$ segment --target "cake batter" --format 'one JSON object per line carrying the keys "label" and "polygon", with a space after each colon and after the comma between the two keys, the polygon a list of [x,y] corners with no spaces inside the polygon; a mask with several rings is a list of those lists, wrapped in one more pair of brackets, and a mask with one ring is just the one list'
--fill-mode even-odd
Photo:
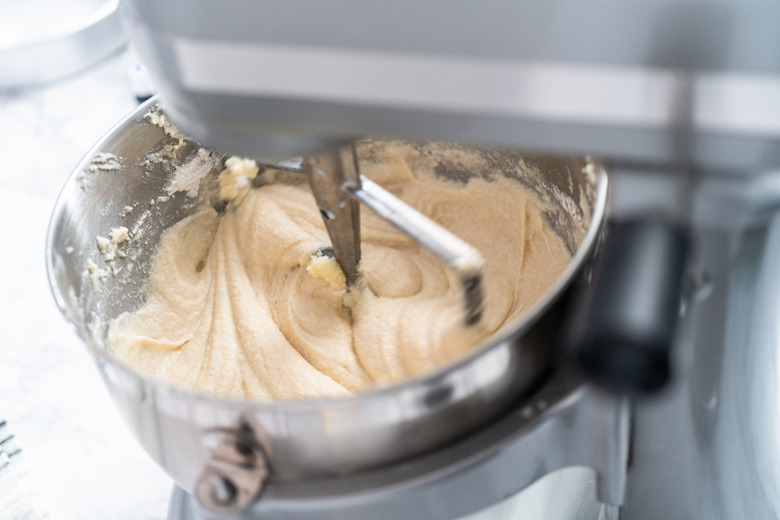
{"label": "cake batter", "polygon": [[568,265],[571,255],[543,217],[541,202],[518,183],[499,176],[490,179],[472,178],[466,183],[442,179],[421,167],[420,155],[412,146],[387,146],[361,163],[362,173],[477,248],[484,257],[485,310],[478,326],[464,327],[462,288],[440,260],[366,208],[361,208],[362,258],[360,269],[365,279],[347,299],[343,274],[335,260],[316,256],[317,249],[330,243],[319,212],[303,176],[274,181],[274,172],[263,173],[268,182],[260,187],[240,191],[240,203],[232,203],[221,216],[210,208],[181,221],[164,234],[156,252],[147,301],[139,310],[119,316],[109,327],[110,350],[129,365],[175,385],[210,394],[253,399],[280,399],[346,395],[420,375],[456,358],[525,312],[545,293]]}

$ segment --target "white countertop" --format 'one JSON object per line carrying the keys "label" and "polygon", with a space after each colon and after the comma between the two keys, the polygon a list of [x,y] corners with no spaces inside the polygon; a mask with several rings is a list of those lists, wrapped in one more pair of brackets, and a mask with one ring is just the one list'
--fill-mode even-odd
{"label": "white countertop", "polygon": [[133,59],[127,51],[85,72],[49,86],[12,93],[0,92],[0,223],[0,343],[0,419],[5,418],[13,432],[55,520],[138,520],[165,519],[172,482],[136,443],[120,419],[85,347],[56,308],[46,277],[44,250],[48,221],[59,190],[79,160],[95,142],[137,104],[125,71]]}

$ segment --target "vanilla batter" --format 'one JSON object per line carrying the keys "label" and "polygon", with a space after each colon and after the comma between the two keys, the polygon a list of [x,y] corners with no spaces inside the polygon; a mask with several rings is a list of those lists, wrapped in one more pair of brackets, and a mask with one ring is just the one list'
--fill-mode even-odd
{"label": "vanilla batter", "polygon": [[481,324],[467,328],[463,325],[464,304],[460,286],[441,261],[366,208],[361,208],[362,258],[361,268],[365,281],[347,300],[344,279],[336,261],[314,255],[319,247],[330,243],[318,210],[303,177],[242,191],[240,204],[231,205],[221,217],[211,208],[183,220],[164,234],[155,257],[147,302],[137,311],[121,315],[110,326],[109,341],[112,352],[129,365],[175,385],[217,395],[261,399],[275,399],[346,395],[425,373],[457,357],[522,314],[545,293],[570,262],[570,253],[543,217],[541,202],[518,183],[499,176],[489,180],[474,177],[465,183],[441,179],[419,169],[420,155],[412,147],[390,146],[380,153],[372,149],[370,160],[361,161],[361,172],[480,250],[486,261],[484,272],[486,303]]}

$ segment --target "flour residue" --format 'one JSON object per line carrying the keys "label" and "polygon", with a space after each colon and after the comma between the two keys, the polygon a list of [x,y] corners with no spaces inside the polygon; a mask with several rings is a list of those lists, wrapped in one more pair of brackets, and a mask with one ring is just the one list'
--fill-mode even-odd
{"label": "flour residue", "polygon": [[[178,192],[184,192],[188,197],[192,198],[197,197],[200,185],[202,181],[216,166],[219,160],[218,156],[214,152],[200,147],[197,152],[187,161],[175,169],[171,179],[165,188],[166,193],[171,196]],[[163,202],[168,199],[163,200],[157,199]]]}

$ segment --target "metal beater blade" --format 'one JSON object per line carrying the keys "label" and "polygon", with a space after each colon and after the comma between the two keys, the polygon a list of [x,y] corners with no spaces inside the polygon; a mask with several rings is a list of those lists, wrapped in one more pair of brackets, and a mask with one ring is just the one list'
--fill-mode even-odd
{"label": "metal beater blade", "polygon": [[359,201],[369,207],[380,216],[411,237],[421,245],[431,251],[445,262],[458,278],[464,293],[466,315],[465,320],[466,325],[475,325],[481,318],[483,303],[482,270],[485,261],[479,251],[446,229],[402,201],[366,177],[360,175],[360,184],[345,184],[344,189]]}
{"label": "metal beater blade", "polygon": [[[334,250],[336,259],[339,263],[345,275],[348,287],[354,284],[360,276],[357,267],[360,261],[360,224],[358,203],[341,188],[346,184],[360,183],[353,147],[349,146],[337,149],[306,159],[302,166],[318,206]],[[278,163],[267,166],[279,168]]]}
{"label": "metal beater blade", "polygon": [[260,164],[265,167],[305,173],[318,205],[333,245],[335,256],[344,271],[348,286],[354,283],[360,275],[357,268],[360,260],[359,202],[365,205],[443,260],[458,278],[464,294],[465,308],[465,324],[469,326],[480,322],[484,302],[482,276],[484,260],[478,250],[359,173],[353,145],[300,161],[291,159]]}

